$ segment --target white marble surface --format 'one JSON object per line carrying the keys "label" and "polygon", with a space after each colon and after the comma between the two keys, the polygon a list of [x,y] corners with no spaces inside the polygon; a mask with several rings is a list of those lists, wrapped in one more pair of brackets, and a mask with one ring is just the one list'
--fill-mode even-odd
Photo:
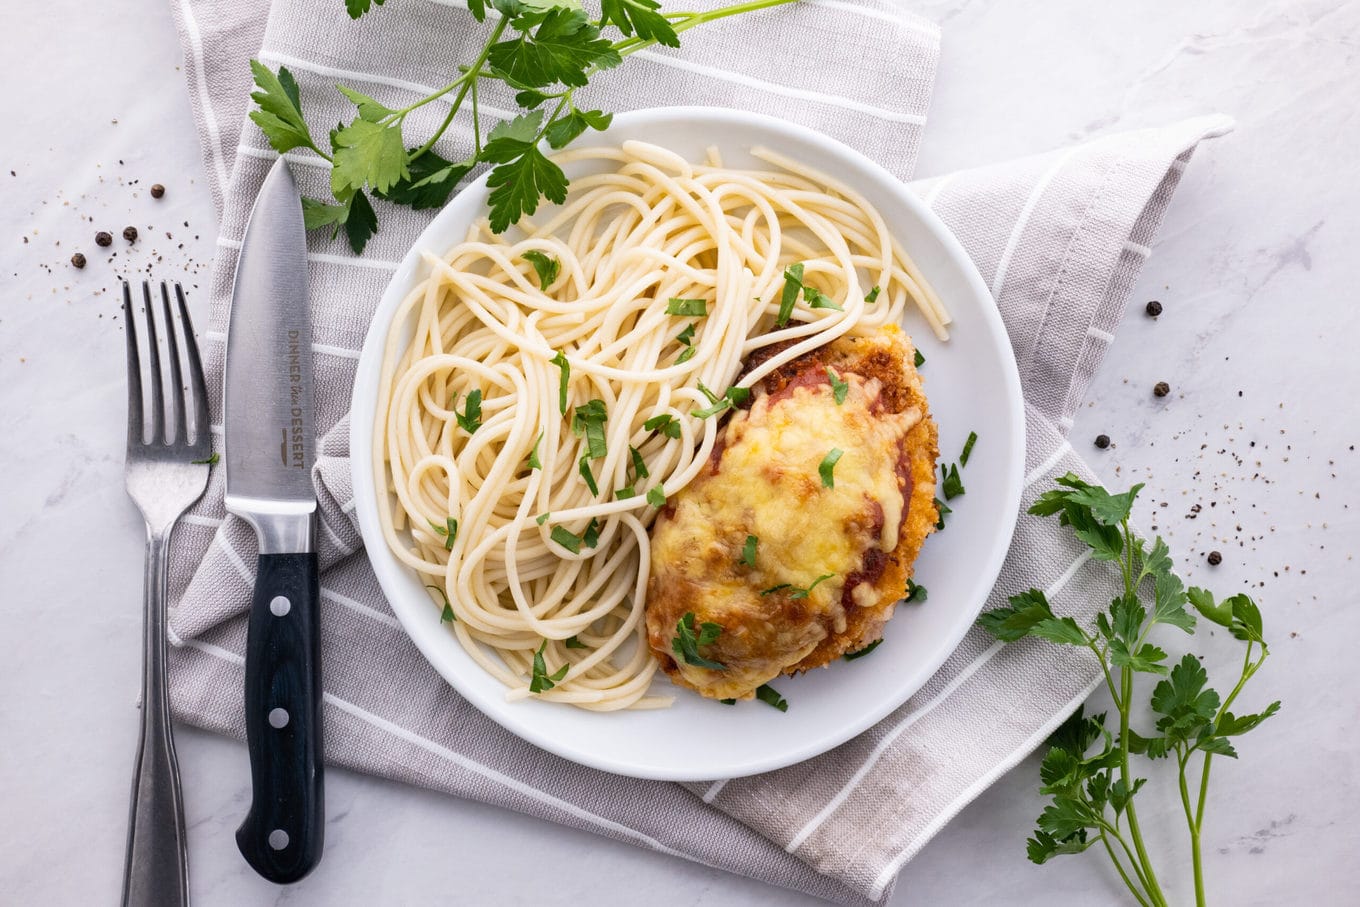
{"label": "white marble surface", "polygon": [[[1227,592],[1250,587],[1265,609],[1275,654],[1248,699],[1283,698],[1284,714],[1243,742],[1244,759],[1215,768],[1205,870],[1218,904],[1355,903],[1344,873],[1360,850],[1360,746],[1353,641],[1360,637],[1358,512],[1360,321],[1353,280],[1360,216],[1360,3],[1324,0],[1095,3],[1079,0],[924,0],[913,7],[944,25],[944,54],[920,168],[922,176],[1051,148],[1082,137],[1217,110],[1237,116],[1239,131],[1206,147],[1192,163],[1073,437],[1109,483],[1147,482],[1139,517],[1166,532],[1190,579]],[[136,719],[141,563],[141,523],[122,490],[123,350],[109,289],[116,274],[146,271],[196,282],[212,255],[214,230],[167,5],[53,0],[8,13],[0,38],[4,125],[0,130],[0,270],[6,281],[0,324],[0,634],[6,658],[0,677],[0,900],[14,904],[111,902],[118,892]],[[178,737],[190,829],[192,889],[199,904],[580,903],[811,904],[785,891],[494,809],[335,770],[330,776],[326,862],[308,881],[278,890],[252,876],[230,837],[248,798],[245,753],[238,744],[182,728]],[[1034,868],[1023,860],[1023,840],[1038,809],[1036,762],[1030,758],[969,807],[905,870],[893,904],[1113,903],[1118,881],[1095,854]],[[1185,843],[1175,793],[1161,786],[1143,795],[1164,879],[1182,904],[1187,894]],[[1200,640],[1211,667],[1229,671],[1236,646],[1220,638]],[[92,244],[95,229],[114,231],[116,259]],[[1140,309],[1155,296],[1167,311],[1154,323]],[[134,223],[143,237],[130,249],[117,233]],[[1088,446],[1102,430],[1117,443],[1104,453]],[[1165,402],[1148,393],[1158,379],[1173,384]],[[91,259],[83,272],[67,264],[78,249]],[[144,189],[158,180],[169,188],[158,203]],[[1222,566],[1206,567],[1208,550],[1223,551]]]}

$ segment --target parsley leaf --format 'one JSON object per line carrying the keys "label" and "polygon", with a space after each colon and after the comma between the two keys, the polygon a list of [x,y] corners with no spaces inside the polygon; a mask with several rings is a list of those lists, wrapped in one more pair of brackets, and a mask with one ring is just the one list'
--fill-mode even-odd
{"label": "parsley leaf", "polygon": [[598,485],[589,464],[590,459],[589,454],[581,456],[579,463],[579,472],[589,489],[592,495],[599,495],[599,490]]}
{"label": "parsley leaf", "polygon": [[937,510],[938,518],[934,528],[938,531],[945,528],[945,519],[946,515],[952,513],[952,509],[948,507],[946,503],[937,497],[933,502]]}
{"label": "parsley leaf", "polygon": [[826,369],[826,373],[833,390],[833,397],[837,405],[843,404],[848,394],[849,384],[840,378],[833,368],[829,366]]}
{"label": "parsley leaf", "polygon": [[662,414],[647,419],[643,425],[644,429],[650,431],[659,431],[664,435],[673,439],[681,438],[681,426],[674,416],[667,414]]}
{"label": "parsley leaf", "polygon": [[923,602],[927,600],[928,594],[926,587],[919,585],[913,579],[908,578],[903,601],[906,603],[918,602]]}
{"label": "parsley leaf", "polygon": [[758,541],[758,537],[754,535],[747,535],[739,562],[748,566],[754,568]]}
{"label": "parsley leaf", "polygon": [[[492,190],[488,199],[490,206],[489,220],[493,232],[502,233],[525,215],[535,213],[541,197],[559,205],[566,199],[567,179],[560,167],[545,156],[535,145],[526,149],[521,155],[495,167],[489,175],[487,185]],[[490,149],[489,144],[483,151],[484,157]]]}
{"label": "parsley leaf", "polygon": [[356,107],[361,119],[371,122],[377,123],[396,112],[387,107],[368,95],[343,85],[336,84],[336,89],[348,98]]}
{"label": "parsley leaf", "polygon": [[919,349],[914,349],[914,366],[918,368],[924,364],[926,360],[924,356]]}
{"label": "parsley leaf", "polygon": [[667,497],[663,487],[660,485],[651,487],[646,495],[646,500],[652,506],[659,509],[665,506],[667,501]]}
{"label": "parsley leaf", "polygon": [[614,24],[624,36],[631,36],[635,32],[640,39],[653,40],[662,45],[674,48],[680,46],[678,36],[669,20],[659,12],[660,4],[654,0],[601,0],[601,24]]}
{"label": "parsley leaf", "polygon": [[425,210],[443,207],[458,184],[470,173],[474,165],[471,161],[456,163],[448,161],[436,153],[428,150],[422,155],[408,159],[408,176],[399,180],[388,189],[377,193],[380,197],[396,204],[409,206],[414,210]]}
{"label": "parsley leaf", "polygon": [[865,656],[869,654],[883,642],[881,638],[870,643],[862,648],[852,652],[845,653],[842,658],[847,661],[852,661]]}
{"label": "parsley leaf", "polygon": [[541,526],[551,517],[551,512],[546,512],[539,515],[535,518],[536,523]]}
{"label": "parsley leaf", "polygon": [[470,434],[474,434],[481,425],[481,412],[482,390],[473,388],[469,393],[465,403],[465,409],[463,413],[458,413],[455,409],[455,417],[458,425]]}
{"label": "parsley leaf", "polygon": [[695,335],[696,328],[695,323],[691,323],[675,337],[676,341],[684,345],[689,346],[692,342]]}
{"label": "parsley leaf", "polygon": [[681,661],[689,665],[719,671],[726,671],[726,664],[701,656],[698,651],[698,647],[709,645],[716,641],[722,631],[722,627],[717,623],[705,622],[699,625],[697,635],[695,625],[695,616],[693,612],[687,612],[677,623],[675,636],[672,640],[672,649]]}
{"label": "parsley leaf", "polygon": [[542,464],[538,454],[539,446],[544,436],[544,432],[541,430],[539,435],[535,441],[527,460],[527,466],[531,469],[542,469]]}
{"label": "parsley leaf", "polygon": [[523,257],[531,263],[539,279],[540,288],[545,289],[555,281],[560,271],[560,261],[540,250],[532,249],[524,252]]}
{"label": "parsley leaf", "polygon": [[636,478],[646,478],[650,475],[644,459],[636,447],[629,446],[631,464]]}
{"label": "parsley leaf", "polygon": [[[665,310],[666,314],[687,317],[707,317],[707,301],[703,299],[690,299],[671,297]],[[693,325],[690,329],[692,334]]]}
{"label": "parsley leaf", "polygon": [[572,106],[569,113],[548,125],[544,132],[544,136],[552,148],[561,149],[578,137],[588,128],[602,131],[608,128],[612,121],[613,114],[597,110],[582,111]]}
{"label": "parsley leaf", "polygon": [[881,289],[879,286],[875,285],[864,298],[865,302],[869,304],[875,303],[880,295]]}
{"label": "parsley leaf", "polygon": [[373,6],[381,6],[385,0],[345,0],[345,4],[348,15],[353,19],[358,19],[365,13],[369,12]]}
{"label": "parsley leaf", "polygon": [[518,87],[537,88],[559,83],[575,87],[585,86],[587,79],[586,69],[593,64],[604,66],[617,64],[619,58],[610,41],[599,37],[599,30],[590,21],[584,9],[557,7],[543,14],[534,32],[521,31],[517,37],[494,44],[489,49],[487,59],[494,72],[504,74]]}
{"label": "parsley leaf", "polygon": [[804,263],[796,263],[788,266],[783,273],[785,283],[782,291],[780,307],[776,322],[777,327],[783,327],[787,325],[790,319],[799,294],[803,288]]}
{"label": "parsley leaf", "polygon": [[536,652],[533,659],[531,681],[529,689],[531,693],[537,693],[551,689],[565,678],[571,664],[564,664],[556,671],[550,674],[548,673],[543,655],[547,644],[546,638]]}
{"label": "parsley leaf", "polygon": [[788,712],[788,702],[772,687],[767,684],[762,684],[756,691],[756,698],[782,712]]}
{"label": "parsley leaf", "polygon": [[593,548],[597,547],[600,535],[601,527],[597,518],[592,518],[582,536],[582,541],[585,548]]}
{"label": "parsley leaf", "polygon": [[217,465],[220,461],[220,456],[217,452],[213,452],[210,456],[202,459],[192,460],[191,463],[197,465]]}
{"label": "parsley leaf", "polygon": [[965,489],[959,475],[957,465],[944,464],[941,468],[941,488],[946,500],[950,500],[965,493]]}
{"label": "parsley leaf", "polygon": [[560,369],[559,392],[559,410],[564,417],[567,411],[568,392],[570,377],[570,365],[563,352],[559,351],[550,361]]}
{"label": "parsley leaf", "polygon": [[446,526],[440,526],[432,522],[431,525],[435,533],[444,537],[444,546],[446,550],[452,550],[454,544],[458,533],[458,521],[451,517],[446,519]]}
{"label": "parsley leaf", "polygon": [[555,542],[574,554],[579,554],[581,549],[582,538],[572,533],[563,526],[559,525],[555,525],[550,534],[550,538]]}
{"label": "parsley leaf", "polygon": [[973,448],[977,440],[978,436],[975,431],[971,431],[965,443],[959,458],[959,466],[966,467]]}
{"label": "parsley leaf", "polygon": [[564,646],[569,649],[586,649],[589,647],[584,643],[580,642],[577,636],[574,635],[567,638],[564,642]]}
{"label": "parsley leaf", "polygon": [[825,488],[835,488],[834,473],[835,466],[845,451],[838,448],[834,448],[825,455],[818,469],[822,484]]}
{"label": "parsley leaf", "polygon": [[273,148],[281,154],[301,146],[319,152],[312,138],[302,113],[298,86],[290,71],[281,65],[277,74],[257,60],[251,59],[250,64],[255,84],[260,89],[250,94],[258,109],[250,111],[250,119],[257,124]]}
{"label": "parsley leaf", "polygon": [[572,431],[579,437],[586,437],[588,456],[592,459],[600,459],[607,455],[604,426],[607,420],[607,413],[604,401],[597,399],[593,399],[586,404],[575,407],[572,422]]}
{"label": "parsley leaf", "polygon": [[831,573],[818,576],[807,588],[800,588],[794,587],[794,591],[789,594],[789,599],[803,599],[809,597],[810,593],[820,584],[825,581],[833,578],[835,574]]}
{"label": "parsley leaf", "polygon": [[331,188],[336,197],[341,198],[368,185],[378,192],[385,192],[410,175],[407,163],[407,153],[403,142],[400,121],[385,125],[362,119],[358,119],[332,133],[333,162],[331,176]]}
{"label": "parsley leaf", "polygon": [[838,311],[844,311],[843,307],[832,300],[819,290],[807,285],[803,286],[803,297],[808,303],[810,308],[815,309],[828,309]]}
{"label": "parsley leaf", "polygon": [[430,584],[426,584],[425,588],[434,590],[439,593],[443,603],[441,614],[441,623],[456,622],[456,616],[451,606],[451,603],[445,591],[442,587]]}

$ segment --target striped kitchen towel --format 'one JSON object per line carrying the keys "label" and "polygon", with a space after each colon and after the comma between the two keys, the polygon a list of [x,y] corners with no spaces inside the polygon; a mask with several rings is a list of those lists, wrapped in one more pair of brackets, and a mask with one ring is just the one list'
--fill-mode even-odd
{"label": "striped kitchen towel", "polygon": [[[1026,754],[1091,691],[1097,669],[1074,650],[1043,645],[1000,646],[974,631],[924,689],[875,728],[821,757],[763,776],[685,785],[624,779],[577,766],[523,743],[468,705],[425,663],[392,614],[361,551],[349,478],[347,408],[359,348],[389,275],[429,218],[428,213],[382,208],[382,228],[361,258],[317,234],[309,240],[318,418],[323,433],[315,476],[320,504],[326,755],[331,763],[507,807],[844,903],[884,900],[902,866],[964,805]],[[1061,151],[921,182],[917,190],[962,240],[992,290],[1011,337],[1025,392],[1028,435],[1024,506],[1066,470],[1091,477],[1064,437],[1111,336],[1185,164],[1200,140],[1227,131],[1227,121],[1210,118],[1102,139]],[[215,424],[220,418],[220,380],[232,275],[248,210],[274,155],[246,115],[250,56],[292,70],[319,131],[346,115],[337,80],[393,101],[425,94],[444,81],[483,33],[464,7],[432,0],[394,2],[354,24],[336,0],[173,0],[205,164],[222,217],[206,343]],[[591,83],[590,104],[611,111],[686,102],[768,111],[830,134],[875,158],[905,180],[911,177],[935,74],[939,31],[930,23],[874,0],[803,0],[798,4],[688,32],[681,51],[649,50]],[[193,724],[243,738],[242,657],[255,551],[253,532],[222,510],[222,470],[215,470],[208,492],[176,532],[172,562],[171,679],[175,714]],[[1045,588],[1059,610],[1077,614],[1114,595],[1115,583],[1057,524],[1023,515],[989,607],[1030,585]],[[304,193],[324,197],[328,173],[304,156],[289,156]],[[454,160],[470,150],[471,125],[459,119],[441,151]],[[411,135],[428,129],[446,112],[431,105],[413,115]],[[512,110],[512,101],[487,93],[485,104]],[[850,65],[828,66],[827,46]]]}

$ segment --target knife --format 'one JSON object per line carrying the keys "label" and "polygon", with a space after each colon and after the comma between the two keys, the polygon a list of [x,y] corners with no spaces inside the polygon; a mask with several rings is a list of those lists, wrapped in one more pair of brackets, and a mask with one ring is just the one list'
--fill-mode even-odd
{"label": "knife", "polygon": [[315,442],[311,336],[307,288],[306,238],[299,192],[285,161],[280,158],[267,175],[250,213],[235,273],[227,343],[224,394],[226,509],[247,521],[257,531],[259,554],[245,657],[245,722],[252,777],[252,804],[235,837],[245,859],[262,877],[279,884],[297,881],[315,867],[322,853],[324,814],[319,635],[319,589],[315,534],[316,498],[311,479]]}

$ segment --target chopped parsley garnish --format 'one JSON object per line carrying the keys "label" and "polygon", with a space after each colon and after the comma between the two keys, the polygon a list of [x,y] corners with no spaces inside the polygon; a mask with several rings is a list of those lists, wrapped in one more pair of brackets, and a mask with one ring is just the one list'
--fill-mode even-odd
{"label": "chopped parsley garnish", "polygon": [[555,258],[539,250],[528,250],[523,253],[523,257],[531,263],[539,279],[541,289],[545,289],[555,281],[560,271],[560,262]]}
{"label": "chopped parsley garnish", "polygon": [[569,649],[585,649],[589,647],[584,643],[580,642],[577,636],[574,635],[567,638],[564,642],[565,647]]}
{"label": "chopped parsley garnish", "polygon": [[456,618],[447,595],[442,587],[426,584],[426,588],[437,591],[443,601],[443,606],[441,614],[441,623],[455,622]]}
{"label": "chopped parsley garnish", "polygon": [[834,574],[825,574],[818,577],[807,588],[796,588],[790,593],[789,598],[794,599],[800,599],[807,598],[813,589],[823,582],[834,577]]}
{"label": "chopped parsley garnish", "polygon": [[804,272],[804,263],[795,263],[786,268],[783,275],[785,283],[782,291],[780,307],[776,323],[777,327],[783,327],[787,325],[791,317],[799,293],[803,288],[802,280]]}
{"label": "chopped parsley garnish", "polygon": [[665,310],[666,314],[689,317],[703,317],[708,314],[706,300],[677,298],[671,297]]}
{"label": "chopped parsley garnish", "polygon": [[914,352],[914,365],[918,368],[924,364],[926,360],[924,356],[918,348]]}
{"label": "chopped parsley garnish", "polygon": [[808,303],[810,308],[817,309],[829,309],[837,311],[843,311],[843,307],[832,300],[819,290],[809,286],[803,286],[803,293],[804,298]]}
{"label": "chopped parsley garnish", "polygon": [[851,661],[861,658],[869,654],[883,642],[881,638],[860,649],[843,655],[844,660]]}
{"label": "chopped parsley garnish", "polygon": [[687,346],[678,357],[675,364],[681,364],[688,361],[690,359],[697,353],[697,348],[692,346]]}
{"label": "chopped parsley garnish", "polygon": [[585,548],[595,548],[598,544],[600,533],[600,524],[596,518],[592,518],[582,536],[582,542]]}
{"label": "chopped parsley garnish", "polygon": [[201,465],[216,465],[220,460],[220,456],[217,452],[213,452],[209,457],[191,461],[192,464]]}
{"label": "chopped parsley garnish", "polygon": [[606,404],[600,399],[594,399],[585,404],[575,407],[572,422],[572,431],[579,437],[585,437],[587,442],[588,456],[592,459],[599,459],[605,457],[607,453],[604,425],[607,420]]}
{"label": "chopped parsley garnish", "polygon": [[758,537],[754,535],[748,535],[746,538],[740,560],[740,562],[749,567],[755,567],[755,561],[758,542]]}
{"label": "chopped parsley garnish", "polygon": [[444,537],[444,546],[447,550],[451,550],[454,544],[458,530],[458,521],[451,517],[447,518],[445,527],[431,522],[431,525],[435,533]]}
{"label": "chopped parsley garnish", "polygon": [[933,500],[938,512],[938,519],[936,525],[936,530],[942,530],[945,526],[945,515],[953,512],[947,505],[937,497]]}
{"label": "chopped parsley garnish", "polygon": [[551,512],[545,512],[536,517],[536,523],[541,526],[551,517]]}
{"label": "chopped parsley garnish", "polygon": [[761,591],[760,595],[765,596],[786,589],[795,588],[789,583],[782,583]]}
{"label": "chopped parsley garnish", "polygon": [[568,389],[570,374],[570,365],[564,354],[559,350],[550,362],[555,365],[561,370],[559,386],[559,410],[564,417],[567,411]]}
{"label": "chopped parsley garnish", "polygon": [[864,298],[866,303],[871,304],[875,303],[880,294],[881,290],[879,286],[875,285]]}
{"label": "chopped parsley garnish", "polygon": [[549,690],[565,678],[570,666],[569,664],[564,664],[555,672],[550,675],[547,671],[543,655],[547,642],[546,638],[535,653],[533,660],[531,683],[529,689],[531,693],[538,693],[545,690]]}
{"label": "chopped parsley garnish", "polygon": [[635,447],[629,446],[631,463],[636,477],[641,478],[646,478],[650,476],[645,461],[639,451]]}
{"label": "chopped parsley garnish", "polygon": [[652,488],[647,492],[646,497],[647,502],[652,506],[658,509],[666,505],[667,497],[663,487],[660,484]]}
{"label": "chopped parsley garnish", "polygon": [[691,344],[695,335],[696,328],[695,323],[691,322],[676,338],[676,341],[687,346]]}
{"label": "chopped parsley garnish", "polygon": [[789,706],[787,700],[782,697],[775,689],[767,684],[762,684],[755,692],[756,698],[765,703],[783,712],[787,712]]}
{"label": "chopped parsley garnish", "polygon": [[616,489],[614,492],[616,499],[627,499],[637,496],[637,491],[631,484],[622,488]]}
{"label": "chopped parsley garnish", "polygon": [[926,601],[928,593],[926,587],[919,585],[913,580],[908,578],[903,601],[906,603]]}
{"label": "chopped parsley garnish", "polygon": [[658,431],[670,438],[677,439],[681,437],[681,428],[679,423],[671,414],[661,414],[645,421],[643,426],[646,431]]}
{"label": "chopped parsley garnish", "polygon": [[735,698],[730,698],[724,699],[717,700],[721,703],[725,705],[735,705],[737,701]]}
{"label": "chopped parsley garnish", "polygon": [[578,536],[572,533],[564,527],[560,525],[555,525],[552,530],[550,536],[552,540],[574,554],[580,554],[582,539]]}
{"label": "chopped parsley garnish", "polygon": [[527,459],[527,466],[531,469],[541,469],[542,467],[538,452],[540,444],[544,436],[544,432],[540,431],[538,438],[535,441],[530,454]]}
{"label": "chopped parsley garnish", "polygon": [[734,406],[739,406],[750,400],[751,392],[749,388],[734,386],[727,389],[721,397],[717,396],[700,381],[697,388],[710,400],[711,406],[704,409],[692,412],[693,416],[701,419],[716,415]]}
{"label": "chopped parsley garnish", "polygon": [[721,625],[710,622],[701,623],[696,634],[695,625],[695,615],[688,611],[677,623],[677,634],[672,641],[672,649],[686,664],[718,671],[726,670],[726,666],[720,662],[705,658],[698,653],[698,647],[709,645],[716,641],[722,631]]}
{"label": "chopped parsley garnish", "polygon": [[957,465],[946,465],[941,468],[941,483],[944,496],[946,500],[950,500],[965,493],[965,488],[959,476]]}
{"label": "chopped parsley garnish", "polygon": [[833,390],[833,397],[837,405],[843,404],[848,394],[849,384],[838,376],[834,369],[828,366],[826,369],[827,376]]}
{"label": "chopped parsley garnish", "polygon": [[978,438],[977,433],[974,431],[969,434],[962,450],[959,460],[959,465],[966,467],[974,445]]}
{"label": "chopped parsley garnish", "polygon": [[469,392],[465,405],[465,412],[459,413],[455,410],[455,416],[459,426],[470,434],[474,433],[481,425],[481,410],[482,392],[479,388]]}
{"label": "chopped parsley garnish", "polygon": [[589,454],[581,456],[579,463],[579,471],[587,486],[590,490],[592,495],[599,495],[598,485],[589,464]]}
{"label": "chopped parsley garnish", "polygon": [[834,475],[834,470],[835,466],[844,453],[840,448],[834,448],[828,452],[819,465],[819,472],[823,486],[827,488],[835,488]]}

